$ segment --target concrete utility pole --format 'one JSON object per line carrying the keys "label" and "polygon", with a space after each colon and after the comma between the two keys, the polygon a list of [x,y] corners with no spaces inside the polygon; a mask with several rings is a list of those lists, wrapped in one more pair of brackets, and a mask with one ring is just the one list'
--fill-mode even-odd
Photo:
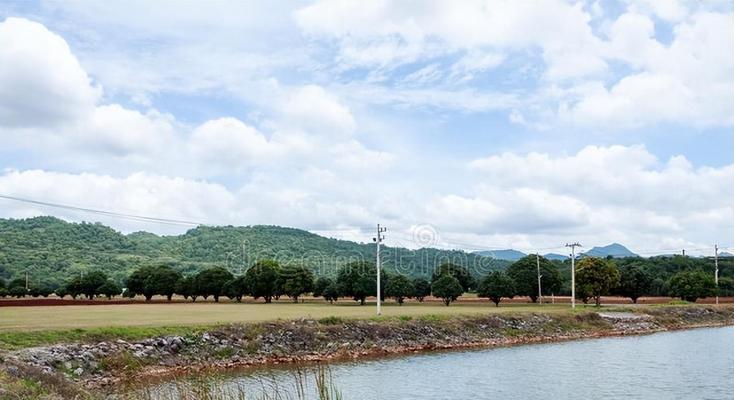
{"label": "concrete utility pole", "polygon": [[575,308],[575,247],[583,247],[577,242],[565,245],[566,247],[570,247],[572,249],[571,258],[571,292],[572,290],[571,296],[571,300],[572,308]]}
{"label": "concrete utility pole", "polygon": [[380,227],[380,224],[377,224],[377,237],[372,239],[376,244],[376,259],[377,281],[377,315],[381,315],[381,270],[380,247],[381,242],[384,238],[381,234],[387,231],[385,227]]}
{"label": "concrete utility pole", "polygon": [[716,299],[716,305],[720,304],[719,303],[719,295],[718,291],[719,285],[719,276],[718,255],[718,245],[715,245],[715,255],[714,259],[715,263],[715,282],[717,290]]}
{"label": "concrete utility pole", "polygon": [[537,276],[538,284],[538,294],[539,304],[543,305],[542,304],[542,299],[541,280],[542,276],[540,272],[540,268],[539,253],[536,253]]}

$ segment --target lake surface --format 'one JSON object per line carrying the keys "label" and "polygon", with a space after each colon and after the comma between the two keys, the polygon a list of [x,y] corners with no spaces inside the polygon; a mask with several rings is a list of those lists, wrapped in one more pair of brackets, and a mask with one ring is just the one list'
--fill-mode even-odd
{"label": "lake surface", "polygon": [[[484,350],[433,353],[331,364],[329,368],[334,383],[346,399],[591,399],[734,399],[734,327],[727,327],[673,332],[643,336],[600,339]],[[293,392],[295,368],[269,368],[245,371],[219,377],[219,387],[245,387],[251,395],[277,386],[279,393]],[[306,398],[314,398],[313,380],[314,366],[299,369],[309,375],[306,384]]]}

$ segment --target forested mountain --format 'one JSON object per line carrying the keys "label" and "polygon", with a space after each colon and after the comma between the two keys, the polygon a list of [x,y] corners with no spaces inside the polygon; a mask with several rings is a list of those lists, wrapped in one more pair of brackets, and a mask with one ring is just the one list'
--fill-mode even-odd
{"label": "forested mountain", "polygon": [[[148,264],[167,264],[186,274],[214,265],[225,266],[237,275],[258,259],[273,258],[283,264],[300,264],[312,269],[316,275],[333,275],[338,266],[354,260],[374,261],[374,244],[363,244],[323,237],[303,230],[273,226],[221,227],[200,226],[178,236],[159,236],[145,231],[124,235],[100,223],[69,223],[53,217],[38,217],[27,219],[0,219],[0,278],[8,280],[25,276],[26,271],[33,282],[55,285],[87,271],[101,270],[121,283],[135,267]],[[383,265],[387,271],[397,271],[408,275],[429,277],[438,264],[449,261],[466,267],[478,277],[492,270],[506,268],[507,262],[460,251],[441,250],[428,248],[416,250],[383,246],[382,251]]]}

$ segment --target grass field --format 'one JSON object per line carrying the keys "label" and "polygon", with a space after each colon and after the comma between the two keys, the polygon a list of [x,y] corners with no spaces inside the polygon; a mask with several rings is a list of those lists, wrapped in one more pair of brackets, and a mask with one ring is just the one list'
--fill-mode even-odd
{"label": "grass field", "polygon": [[[151,327],[191,325],[211,325],[242,322],[254,322],[278,319],[312,318],[317,319],[328,317],[357,318],[371,317],[375,315],[375,307],[373,303],[363,306],[350,302],[345,302],[333,305],[325,303],[306,303],[296,304],[283,302],[269,304],[203,303],[141,304],[85,306],[0,307],[0,332],[63,329],[138,326]],[[487,313],[514,311],[518,312],[559,311],[568,309],[568,305],[548,305],[512,304],[504,305],[498,308],[488,302],[476,303],[458,303],[446,307],[439,303],[407,303],[400,307],[391,302],[383,306],[383,316],[406,316]]]}
{"label": "grass field", "polygon": [[[278,302],[270,304],[256,303],[170,303],[74,306],[0,307],[0,349],[10,349],[73,341],[125,339],[129,340],[160,335],[184,335],[217,325],[248,322],[260,322],[269,320],[306,318],[319,319],[332,317],[345,318],[375,318],[375,304],[360,306],[356,303],[347,301],[332,305],[323,302],[301,303]],[[422,303],[411,302],[400,306],[390,302],[383,306],[383,318],[405,316],[415,317],[428,316],[469,315],[483,313],[569,312],[568,305],[507,304],[497,308],[489,302],[476,302],[456,303],[449,307],[436,302]]]}

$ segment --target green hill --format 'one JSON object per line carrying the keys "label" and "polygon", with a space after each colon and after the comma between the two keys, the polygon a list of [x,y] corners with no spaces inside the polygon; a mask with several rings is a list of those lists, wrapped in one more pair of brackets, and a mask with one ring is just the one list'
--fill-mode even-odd
{"label": "green hill", "polygon": [[[220,227],[200,226],[178,236],[160,236],[146,232],[137,232],[125,235],[99,223],[69,223],[53,217],[38,217],[27,219],[0,219],[0,277],[6,280],[23,277],[27,271],[31,280],[55,285],[83,272],[99,269],[121,282],[134,269],[141,265],[159,263],[170,265],[186,274],[214,265],[225,266],[237,275],[258,259],[273,258],[284,264],[303,264],[319,275],[329,275],[334,273],[337,267],[353,260],[374,260],[374,244],[364,244],[324,237],[299,229],[272,226]],[[449,261],[465,266],[477,276],[483,275],[492,270],[507,267],[507,262],[456,250],[442,250],[427,248],[416,250],[383,246],[382,258],[385,269],[392,272],[396,271],[413,276],[430,276],[436,266],[443,262]]]}

